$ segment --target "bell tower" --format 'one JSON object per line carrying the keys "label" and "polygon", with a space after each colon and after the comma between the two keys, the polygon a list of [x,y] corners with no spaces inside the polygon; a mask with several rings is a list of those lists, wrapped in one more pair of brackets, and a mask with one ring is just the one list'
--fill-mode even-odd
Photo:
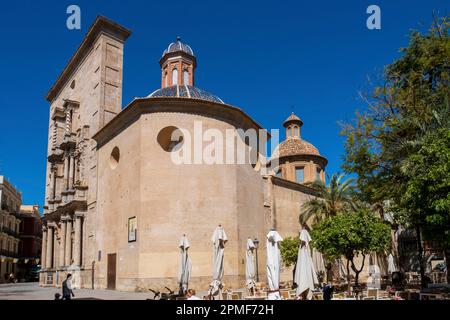
{"label": "bell tower", "polygon": [[187,85],[194,86],[194,71],[196,67],[196,59],[192,50],[188,45],[181,42],[181,38],[177,37],[176,41],[170,44],[163,54],[160,60],[160,64],[162,73],[161,88],[169,87],[175,85]]}

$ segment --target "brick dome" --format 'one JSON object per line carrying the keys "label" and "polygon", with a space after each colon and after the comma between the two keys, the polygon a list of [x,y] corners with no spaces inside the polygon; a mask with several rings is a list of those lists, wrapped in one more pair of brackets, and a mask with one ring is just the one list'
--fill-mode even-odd
{"label": "brick dome", "polygon": [[302,139],[293,137],[294,138],[289,138],[284,141],[278,145],[273,154],[272,158],[280,158],[289,156],[302,155],[315,155],[320,156],[318,149],[310,143]]}

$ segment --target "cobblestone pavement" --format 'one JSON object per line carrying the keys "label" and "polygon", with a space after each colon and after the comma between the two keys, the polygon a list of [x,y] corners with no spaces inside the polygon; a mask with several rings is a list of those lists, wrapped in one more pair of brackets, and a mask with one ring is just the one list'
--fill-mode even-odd
{"label": "cobblestone pavement", "polygon": [[[53,300],[56,292],[62,293],[60,288],[44,287],[40,287],[36,281],[32,283],[2,284],[0,284],[0,300]],[[74,289],[75,299],[90,299],[113,300],[145,300],[153,297],[153,293],[129,292],[125,292],[109,290]]]}

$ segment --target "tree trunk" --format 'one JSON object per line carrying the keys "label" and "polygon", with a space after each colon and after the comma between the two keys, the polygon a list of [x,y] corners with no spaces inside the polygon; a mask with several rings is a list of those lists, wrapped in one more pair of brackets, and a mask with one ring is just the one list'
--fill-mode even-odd
{"label": "tree trunk", "polygon": [[421,287],[424,288],[426,287],[425,275],[425,271],[423,255],[423,249],[421,233],[420,227],[416,227],[416,235],[418,250],[418,256],[419,266],[421,281]]}
{"label": "tree trunk", "polygon": [[450,270],[449,272],[450,266],[450,248],[446,248],[444,251],[446,263],[446,276],[447,284],[450,284]]}
{"label": "tree trunk", "polygon": [[402,271],[403,270],[398,249],[398,243],[396,238],[396,234],[398,231],[398,225],[394,224],[392,224],[391,227],[391,233],[392,251],[393,257],[396,264],[398,268],[398,271]]}
{"label": "tree trunk", "polygon": [[365,262],[365,256],[366,255],[362,254],[363,258],[360,269],[357,269],[354,263],[353,258],[352,256],[351,261],[351,265],[352,269],[355,273],[355,287],[358,286],[359,286],[359,275],[360,273],[363,269]]}
{"label": "tree trunk", "polygon": [[350,296],[350,288],[351,284],[350,277],[350,261],[351,260],[347,259],[346,267],[347,271],[347,287],[348,293]]}
{"label": "tree trunk", "polygon": [[333,280],[331,271],[332,269],[332,263],[327,262],[325,266],[326,271],[326,275],[327,283],[331,283],[332,279]]}

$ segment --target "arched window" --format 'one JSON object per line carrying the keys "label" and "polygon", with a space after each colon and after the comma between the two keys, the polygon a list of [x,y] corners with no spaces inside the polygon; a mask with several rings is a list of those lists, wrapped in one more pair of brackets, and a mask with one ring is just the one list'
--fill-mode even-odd
{"label": "arched window", "polygon": [[173,69],[172,74],[172,85],[174,85],[178,84],[178,71],[175,67],[175,69]]}
{"label": "arched window", "polygon": [[186,70],[184,70],[183,73],[183,84],[185,85],[189,85],[189,72]]}
{"label": "arched window", "polygon": [[298,133],[299,129],[296,125],[294,128],[294,136],[298,136],[299,134]]}
{"label": "arched window", "polygon": [[167,71],[164,75],[164,87],[168,87],[168,76]]}
{"label": "arched window", "polygon": [[302,167],[296,167],[295,170],[296,178],[296,182],[299,183],[303,183],[304,181],[304,168]]}

